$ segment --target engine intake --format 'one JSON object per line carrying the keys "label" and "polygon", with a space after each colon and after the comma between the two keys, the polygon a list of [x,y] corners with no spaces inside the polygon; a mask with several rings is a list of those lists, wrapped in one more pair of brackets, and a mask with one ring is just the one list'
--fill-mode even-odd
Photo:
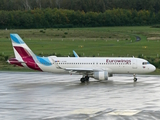
{"label": "engine intake", "polygon": [[106,71],[101,71],[97,72],[94,72],[94,73],[93,77],[98,80],[108,80],[108,72]]}

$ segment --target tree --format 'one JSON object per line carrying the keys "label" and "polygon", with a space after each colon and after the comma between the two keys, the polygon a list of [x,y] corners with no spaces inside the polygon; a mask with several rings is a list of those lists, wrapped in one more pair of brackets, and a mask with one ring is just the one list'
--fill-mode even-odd
{"label": "tree", "polygon": [[22,3],[25,9],[26,10],[30,10],[31,8],[29,4],[28,0],[22,0]]}
{"label": "tree", "polygon": [[56,0],[56,4],[59,9],[61,8],[61,4],[63,0]]}

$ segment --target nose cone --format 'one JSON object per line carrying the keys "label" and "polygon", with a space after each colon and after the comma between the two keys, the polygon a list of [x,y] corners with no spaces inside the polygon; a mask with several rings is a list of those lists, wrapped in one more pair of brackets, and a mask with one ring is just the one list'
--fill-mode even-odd
{"label": "nose cone", "polygon": [[150,69],[151,71],[152,72],[156,70],[156,68],[153,64]]}

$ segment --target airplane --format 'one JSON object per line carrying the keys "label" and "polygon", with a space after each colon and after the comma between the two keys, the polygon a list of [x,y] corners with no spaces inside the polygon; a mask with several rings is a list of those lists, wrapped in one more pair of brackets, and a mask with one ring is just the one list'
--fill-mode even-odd
{"label": "airplane", "polygon": [[7,62],[11,64],[29,68],[34,70],[38,70],[38,71],[55,73],[62,74],[75,74],[82,75],[82,78],[80,78],[81,83],[89,82],[89,78],[93,78],[98,80],[100,81],[104,80],[108,80],[108,77],[112,77],[114,73],[115,74],[133,74],[134,79],[133,79],[135,83],[137,81],[136,74],[140,74],[149,73],[155,71],[155,66],[149,63],[147,60],[139,58],[129,57],[78,57],[59,57],[55,56],[41,57],[34,54],[31,50],[25,43],[18,34],[10,34],[11,39],[15,57],[8,60]]}

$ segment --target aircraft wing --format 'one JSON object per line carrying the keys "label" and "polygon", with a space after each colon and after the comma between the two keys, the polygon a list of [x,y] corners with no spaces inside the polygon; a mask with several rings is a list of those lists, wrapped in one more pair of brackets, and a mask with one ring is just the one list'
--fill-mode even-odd
{"label": "aircraft wing", "polygon": [[101,71],[97,69],[87,68],[62,68],[65,70],[70,72],[68,73],[80,73],[89,74],[93,74],[93,72],[97,71]]}

